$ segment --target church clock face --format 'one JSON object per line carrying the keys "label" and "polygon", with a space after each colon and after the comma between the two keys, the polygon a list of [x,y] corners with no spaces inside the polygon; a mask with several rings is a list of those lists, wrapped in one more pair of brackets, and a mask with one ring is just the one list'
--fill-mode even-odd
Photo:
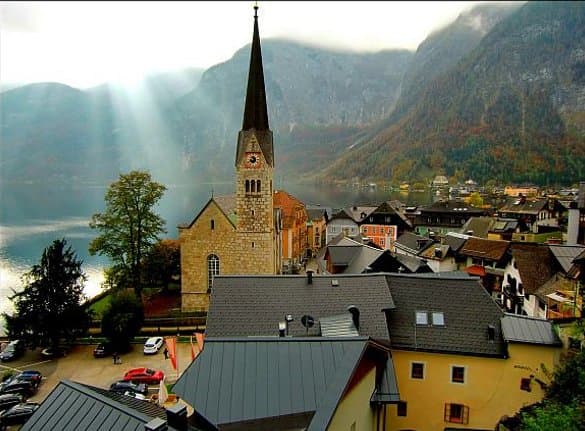
{"label": "church clock face", "polygon": [[245,162],[245,166],[249,168],[256,168],[260,166],[260,154],[258,153],[247,153],[246,156]]}

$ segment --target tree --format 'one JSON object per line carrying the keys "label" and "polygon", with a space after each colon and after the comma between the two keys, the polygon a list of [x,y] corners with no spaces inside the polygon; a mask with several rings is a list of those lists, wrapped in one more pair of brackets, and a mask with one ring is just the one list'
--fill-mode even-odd
{"label": "tree", "polygon": [[484,203],[484,201],[479,192],[472,192],[469,198],[469,204],[474,207],[482,207]]}
{"label": "tree", "polygon": [[91,318],[90,312],[84,307],[83,302],[86,298],[84,294],[84,284],[86,277],[81,268],[82,263],[68,244],[65,239],[55,241],[43,251],[40,263],[33,265],[30,271],[23,276],[26,285],[22,291],[14,293],[10,298],[14,302],[15,313],[11,315],[4,313],[7,331],[10,337],[23,339],[25,343],[33,348],[40,346],[46,346],[57,348],[61,340],[70,341],[86,332]]}
{"label": "tree", "polygon": [[175,277],[180,277],[180,246],[178,240],[166,239],[154,245],[143,261],[143,281],[152,286],[159,286],[166,290]]}
{"label": "tree", "polygon": [[144,313],[142,303],[132,294],[126,290],[122,290],[115,293],[111,298],[109,306],[103,312],[101,329],[103,335],[111,341],[112,345],[119,353],[128,350],[131,340],[140,330],[144,321]]}
{"label": "tree", "polygon": [[567,405],[552,401],[546,401],[534,409],[521,415],[521,424],[520,431],[527,431],[576,430],[582,429],[582,415],[575,403]]}
{"label": "tree", "polygon": [[89,251],[91,255],[99,254],[108,256],[114,263],[115,272],[118,282],[125,284],[117,287],[132,287],[137,297],[141,299],[142,288],[141,271],[141,263],[143,258],[159,240],[159,234],[166,232],[164,228],[165,221],[152,210],[162,197],[166,189],[164,185],[152,181],[150,174],[142,171],[133,171],[127,174],[121,174],[119,180],[111,184],[105,196],[106,208],[105,212],[94,214],[89,226],[102,234],[90,242]]}

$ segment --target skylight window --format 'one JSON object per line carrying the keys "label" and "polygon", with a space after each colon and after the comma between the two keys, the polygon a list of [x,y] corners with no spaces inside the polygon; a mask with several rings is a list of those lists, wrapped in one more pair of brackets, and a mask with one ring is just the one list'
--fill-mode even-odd
{"label": "skylight window", "polygon": [[428,323],[428,316],[426,311],[416,311],[416,324],[419,325],[427,325]]}
{"label": "skylight window", "polygon": [[432,324],[436,326],[444,326],[445,324],[444,320],[444,316],[443,312],[433,312],[432,315]]}

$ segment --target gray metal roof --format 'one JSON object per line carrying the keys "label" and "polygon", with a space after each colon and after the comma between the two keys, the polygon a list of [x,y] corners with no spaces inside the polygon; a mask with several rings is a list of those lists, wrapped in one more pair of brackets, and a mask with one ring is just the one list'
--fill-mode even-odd
{"label": "gray metal roof", "polygon": [[309,285],[307,275],[277,276],[218,276],[214,282],[206,324],[206,337],[261,336],[278,336],[278,323],[284,320],[284,316],[290,314],[294,319],[289,325],[289,334],[294,336],[319,335],[319,329],[317,324],[308,330],[301,324],[302,315],[310,315],[317,321],[324,317],[345,313],[350,305],[356,306],[360,312],[359,334],[388,340],[388,331],[383,310],[395,307],[388,289],[386,276],[378,274],[364,274],[362,275],[314,275]]}
{"label": "gray metal roof", "polygon": [[563,269],[565,273],[569,272],[573,266],[573,260],[585,251],[585,246],[579,245],[548,245],[553,255]]}
{"label": "gray metal roof", "polygon": [[552,327],[552,323],[546,320],[511,314],[506,314],[501,320],[502,331],[504,338],[508,342],[512,342],[558,346],[563,345]]}
{"label": "gray metal roof", "polygon": [[412,253],[412,254],[416,254],[420,251],[428,246],[428,244],[433,242],[432,240],[426,237],[417,235],[411,232],[405,232],[397,238],[395,242],[395,246],[399,248],[404,249]]}
{"label": "gray metal roof", "polygon": [[[392,348],[410,350],[421,350],[470,355],[504,357],[505,347],[500,328],[500,319],[504,314],[476,278],[452,276],[446,273],[442,275],[423,276],[418,274],[402,275],[388,275],[389,288],[396,307],[388,312],[388,323]],[[429,325],[416,325],[416,311],[427,312]],[[432,312],[443,312],[444,325],[432,325]],[[488,340],[488,325],[492,325],[496,328],[494,341]]]}
{"label": "gray metal roof", "polygon": [[[145,425],[156,418],[166,420],[166,414],[164,409],[155,404],[135,399],[119,394],[70,381],[62,380],[42,403],[40,407],[20,430],[26,431],[67,430],[75,431],[79,430],[88,431],[144,431]],[[171,431],[176,428],[167,427]]]}
{"label": "gray metal roof", "polygon": [[[172,389],[205,417],[216,425],[238,424],[242,425],[271,418],[274,430],[283,428],[276,418],[286,418],[288,426],[321,430],[326,428],[363,353],[370,343],[367,338],[330,339],[305,337],[301,338],[266,338],[206,339],[204,350],[182,375]],[[392,365],[390,380],[396,383]]]}
{"label": "gray metal roof", "polygon": [[358,243],[354,245],[344,246],[341,245],[329,246],[328,249],[329,254],[332,264],[336,266],[347,266],[354,258],[356,254],[358,254],[361,247]]}
{"label": "gray metal roof", "polygon": [[356,254],[344,272],[348,274],[358,274],[362,273],[368,269],[371,265],[374,262],[381,256],[384,254],[384,250],[374,248],[374,247],[363,245],[360,249],[358,254]]}

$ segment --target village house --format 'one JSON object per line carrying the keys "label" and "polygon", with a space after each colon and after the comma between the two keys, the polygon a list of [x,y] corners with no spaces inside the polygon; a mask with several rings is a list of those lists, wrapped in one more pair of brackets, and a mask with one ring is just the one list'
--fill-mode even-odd
{"label": "village house", "polygon": [[302,202],[285,191],[281,190],[274,191],[274,207],[280,210],[282,221],[281,237],[282,249],[282,273],[298,272],[302,263],[306,257],[309,246],[307,234],[307,228],[308,218],[305,206]]}
{"label": "village house", "polygon": [[315,257],[320,249],[326,245],[327,229],[327,224],[329,217],[328,208],[324,208],[319,206],[311,206],[307,205],[306,208],[308,218],[307,225],[307,232],[308,242],[311,254],[311,257]]}
{"label": "village house", "polygon": [[[206,331],[206,341],[218,339],[218,349],[198,366],[199,356],[183,375],[173,390],[216,426],[215,418],[226,418],[240,424],[255,420],[260,424],[267,420],[299,419],[299,415],[311,413],[316,406],[305,400],[304,390],[292,391],[289,375],[304,375],[302,368],[308,345],[320,338],[324,344],[363,337],[387,347],[386,365],[392,363],[392,370],[385,368],[388,381],[395,377],[396,389],[379,392],[377,388],[389,387],[379,370],[377,379],[372,372],[362,383],[351,384],[349,378],[339,378],[345,389],[328,403],[337,406],[335,415],[323,414],[329,420],[315,427],[307,416],[304,420],[307,429],[340,429],[332,425],[336,414],[349,418],[345,424],[362,423],[362,429],[374,430],[381,419],[386,430],[463,428],[472,429],[491,429],[503,415],[512,416],[520,407],[541,400],[545,392],[539,383],[546,380],[542,365],[551,370],[558,362],[562,344],[548,321],[505,314],[485,291],[476,278],[433,274],[402,275],[394,274],[330,275],[326,276],[309,274],[302,276],[219,276],[214,287]],[[285,411],[258,409],[250,401],[266,397],[266,380],[277,382],[271,390],[291,398],[287,405],[299,407]],[[343,409],[344,396],[360,400],[351,414]],[[211,394],[204,380],[227,383]],[[212,400],[236,399],[232,412],[225,403]],[[311,351],[319,362],[319,351],[316,345]],[[238,362],[233,366],[223,366],[223,360]],[[285,342],[288,337],[291,348],[276,346]],[[360,386],[364,392],[348,390]],[[357,407],[363,420],[355,417]],[[359,369],[359,363],[353,362],[352,369]],[[244,418],[240,413],[245,411],[252,413]],[[244,375],[260,377],[245,380]],[[287,354],[279,354],[280,349],[286,349]],[[384,399],[384,405],[373,402]]]}
{"label": "village house", "polygon": [[500,241],[469,237],[458,251],[459,258],[463,261],[459,265],[459,269],[464,271],[471,275],[480,277],[481,282],[485,289],[497,300],[501,300],[502,284],[505,269],[510,259],[509,247],[511,242],[505,241]]}
{"label": "village house", "polygon": [[387,201],[381,204],[361,221],[360,226],[360,231],[362,235],[368,237],[374,244],[383,249],[387,249],[394,252],[394,243],[399,235],[407,231],[412,230],[412,225],[410,221],[399,209],[393,206],[391,202]]}
{"label": "village house", "polygon": [[454,231],[459,232],[462,226],[466,223],[469,218],[489,215],[485,209],[473,207],[460,200],[449,200],[447,201],[438,201],[429,206],[417,209],[419,211],[414,220],[414,227],[417,234],[431,237],[434,236],[440,237],[445,235],[449,232]]}

